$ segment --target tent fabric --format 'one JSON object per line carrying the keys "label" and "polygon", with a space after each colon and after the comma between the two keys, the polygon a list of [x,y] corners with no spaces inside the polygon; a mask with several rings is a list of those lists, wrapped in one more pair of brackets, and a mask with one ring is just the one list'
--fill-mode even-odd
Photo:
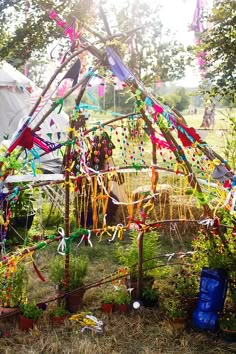
{"label": "tent fabric", "polygon": [[[7,63],[0,64],[0,122],[0,143],[7,139],[12,140],[16,134],[28,118],[28,115],[32,107],[32,96],[36,99],[41,94],[41,90],[36,87],[34,83]],[[54,110],[45,121],[40,126],[40,130],[36,133],[46,140],[50,140],[49,136],[51,137],[53,142],[60,142],[60,139],[65,139],[62,134],[64,133],[66,137],[66,132],[69,126],[69,120],[67,114],[62,111],[58,115]],[[61,158],[58,158],[57,151],[44,156],[40,161],[42,165],[42,168],[52,173],[60,172],[61,162]],[[32,123],[30,123],[30,128],[33,129],[41,119],[51,106],[52,102],[49,97],[42,108],[34,114],[32,118]]]}
{"label": "tent fabric", "polygon": [[17,70],[12,66],[6,62],[4,62],[0,64],[0,86],[8,86],[21,88],[21,86],[25,88],[32,88],[32,81],[27,78],[27,77]]}
{"label": "tent fabric", "polygon": [[12,135],[17,129],[20,121],[23,116],[27,114],[30,110],[31,105],[30,104],[30,95],[28,91],[22,92],[14,90],[10,90],[6,87],[0,86],[0,117],[1,121],[0,128],[0,141],[7,138],[12,136]]}

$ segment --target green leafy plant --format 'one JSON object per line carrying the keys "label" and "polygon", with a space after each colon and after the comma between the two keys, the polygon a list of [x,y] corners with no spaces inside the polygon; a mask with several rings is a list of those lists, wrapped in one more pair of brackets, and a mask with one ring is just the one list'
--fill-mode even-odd
{"label": "green leafy plant", "polygon": [[[138,234],[136,231],[130,232],[131,242],[126,249],[119,245],[116,251],[116,254],[120,263],[124,266],[129,268],[131,279],[137,279],[138,257],[138,242],[137,240]],[[157,254],[160,246],[158,240],[158,232],[148,232],[150,233],[145,233],[143,241],[143,259],[148,261],[143,262],[144,271],[144,275],[150,274],[150,271],[144,269],[154,268],[156,264],[156,260],[152,258],[154,258]]]}
{"label": "green leafy plant", "polygon": [[13,217],[22,216],[26,216],[30,214],[34,213],[34,206],[35,198],[34,198],[31,190],[26,190],[21,190],[15,199],[16,200],[11,201],[10,208],[11,208],[12,216]]}
{"label": "green leafy plant", "polygon": [[20,312],[23,317],[35,320],[37,320],[42,316],[43,310],[38,308],[34,303],[27,303],[25,304],[21,304],[20,307]]}
{"label": "green leafy plant", "polygon": [[199,277],[197,273],[192,271],[192,270],[182,267],[182,268],[179,273],[175,274],[174,278],[176,291],[179,295],[186,297],[196,297],[198,296],[199,286]]}
{"label": "green leafy plant", "polygon": [[118,305],[125,304],[129,304],[130,302],[130,296],[127,290],[125,289],[127,288],[120,288],[114,292],[114,303]]}
{"label": "green leafy plant", "polygon": [[[87,257],[85,257],[70,255],[69,269],[70,275],[69,290],[73,290],[83,285],[83,281],[87,273],[88,267],[88,261]],[[49,276],[51,280],[55,285],[59,285],[59,287],[62,291],[64,288],[65,266],[65,261],[64,257],[60,256],[55,256],[52,260],[49,265]]]}
{"label": "green leafy plant", "polygon": [[16,307],[20,305],[21,303],[25,301],[28,281],[28,275],[27,270],[24,264],[19,264],[17,267],[16,271],[12,272],[7,271],[2,275],[0,291],[0,296],[1,302],[3,307]]}
{"label": "green leafy plant", "polygon": [[186,307],[184,303],[178,298],[177,297],[173,297],[164,300],[163,305],[164,310],[167,316],[171,318],[182,318],[186,317]]}
{"label": "green leafy plant", "polygon": [[149,288],[145,288],[142,292],[142,299],[150,301],[158,301],[160,295],[159,292],[155,289]]}
{"label": "green leafy plant", "polygon": [[58,307],[50,311],[50,316],[53,317],[61,317],[67,315],[69,315],[69,312],[62,306],[58,306]]}
{"label": "green leafy plant", "polygon": [[106,304],[109,304],[114,302],[114,289],[113,291],[109,290],[111,291],[106,290],[108,291],[104,291],[103,293],[102,302]]}
{"label": "green leafy plant", "polygon": [[220,268],[225,269],[230,271],[235,270],[236,264],[236,248],[235,237],[233,234],[231,226],[233,226],[236,222],[233,215],[232,215],[226,210],[222,210],[220,218],[221,223],[229,226],[224,232],[220,231],[219,233],[213,231],[201,230],[196,238],[192,242],[194,253],[192,259],[196,270],[199,271],[204,267],[215,268]]}
{"label": "green leafy plant", "polygon": [[225,330],[236,331],[236,313],[232,311],[226,310],[225,312],[220,315],[219,320],[219,324],[221,329]]}
{"label": "green leafy plant", "polygon": [[19,152],[18,150],[14,150],[9,156],[5,157],[6,151],[7,153],[7,148],[3,146],[1,146],[0,151],[0,163],[2,163],[1,171],[1,175],[5,175],[10,174],[14,171],[15,174],[18,171],[22,170],[24,163],[23,165],[23,161],[20,161],[19,158]]}

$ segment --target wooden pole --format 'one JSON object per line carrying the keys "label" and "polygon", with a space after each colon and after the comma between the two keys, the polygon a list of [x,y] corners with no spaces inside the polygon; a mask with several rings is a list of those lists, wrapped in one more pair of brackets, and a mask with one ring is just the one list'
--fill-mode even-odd
{"label": "wooden pole", "polygon": [[100,14],[104,24],[105,29],[108,35],[108,36],[112,36],[112,35],[109,24],[108,23],[105,13],[102,6],[100,4],[99,8]]}
{"label": "wooden pole", "polygon": [[141,231],[138,236],[138,268],[137,285],[137,298],[140,299],[141,299],[142,292],[143,274],[143,243],[144,231]]}
{"label": "wooden pole", "polygon": [[[65,255],[65,280],[64,278],[65,286],[65,290],[67,291],[69,290],[70,276],[69,266],[70,258],[70,245],[69,241],[70,235],[70,176],[71,172],[70,167],[72,162],[71,159],[72,144],[68,144],[66,148],[65,159],[65,217],[64,215],[65,233],[66,246]],[[87,85],[91,78],[88,74],[83,81],[83,84],[75,101],[76,106],[79,106]],[[70,116],[70,128],[68,138],[70,142],[73,142],[75,121]]]}
{"label": "wooden pole", "polygon": [[[69,244],[70,224],[70,175],[71,155],[72,145],[68,144],[66,148],[65,157],[65,213],[64,217],[65,233],[66,246],[65,255],[65,277],[64,281],[65,285],[65,290],[67,291],[69,290],[70,276],[69,266],[70,254],[69,256],[70,250]],[[74,135],[73,130],[74,122],[70,116],[70,129],[68,138],[72,143],[73,135]]]}

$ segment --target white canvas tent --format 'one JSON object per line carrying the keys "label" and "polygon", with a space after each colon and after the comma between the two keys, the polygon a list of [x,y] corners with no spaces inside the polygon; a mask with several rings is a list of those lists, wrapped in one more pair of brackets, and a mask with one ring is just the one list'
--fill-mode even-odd
{"label": "white canvas tent", "polygon": [[[34,85],[34,83],[14,68],[8,63],[4,62],[0,66],[0,144],[6,139],[11,140],[26,119],[27,119],[33,103],[40,94],[40,90]],[[55,110],[40,127],[39,135],[48,140],[52,139],[53,142],[60,142],[60,139],[63,139],[63,134],[66,135],[66,131],[68,127],[68,117],[66,113],[62,111],[58,115]],[[41,161],[43,168],[52,173],[59,172],[61,164],[61,160],[56,152],[51,154],[45,155]],[[50,107],[52,102],[50,100],[44,102],[42,107],[40,109],[33,117],[33,124],[29,127],[33,128]]]}

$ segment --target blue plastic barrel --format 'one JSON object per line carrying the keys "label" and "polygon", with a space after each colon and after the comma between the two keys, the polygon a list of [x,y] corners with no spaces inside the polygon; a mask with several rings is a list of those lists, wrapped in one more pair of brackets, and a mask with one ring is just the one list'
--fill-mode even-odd
{"label": "blue plastic barrel", "polygon": [[201,273],[199,298],[196,310],[193,313],[193,323],[197,328],[215,330],[217,326],[218,316],[218,312],[221,312],[223,310],[227,289],[228,281],[227,272],[222,269],[215,269],[203,268]]}

